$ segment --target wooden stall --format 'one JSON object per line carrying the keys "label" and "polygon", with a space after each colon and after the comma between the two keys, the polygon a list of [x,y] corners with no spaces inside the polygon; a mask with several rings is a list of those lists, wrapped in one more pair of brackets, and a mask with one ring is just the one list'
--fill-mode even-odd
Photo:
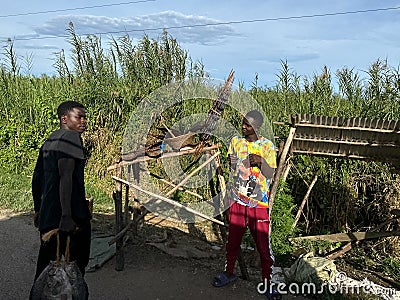
{"label": "wooden stall", "polygon": [[[270,208],[273,204],[279,181],[285,179],[290,169],[290,159],[294,154],[313,155],[346,159],[356,159],[360,160],[385,162],[396,166],[400,166],[400,120],[388,120],[361,118],[354,118],[334,117],[304,114],[290,116],[290,123],[284,124],[290,126],[289,133],[279,152],[278,165],[271,189],[270,200]],[[345,233],[307,237],[299,237],[298,239],[341,241],[351,241],[399,235],[399,231],[391,232],[377,232],[373,233],[361,232]],[[317,173],[310,184],[297,213],[292,229],[296,226],[306,202],[318,177]],[[348,245],[343,249],[338,249],[342,254],[352,248]],[[338,257],[333,254],[330,258]]]}

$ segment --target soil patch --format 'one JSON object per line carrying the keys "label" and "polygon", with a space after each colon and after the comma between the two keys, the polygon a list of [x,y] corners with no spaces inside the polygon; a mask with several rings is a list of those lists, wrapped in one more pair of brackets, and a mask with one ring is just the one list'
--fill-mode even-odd
{"label": "soil patch", "polygon": [[[239,278],[237,282],[222,288],[214,288],[211,284],[212,278],[223,268],[224,260],[224,249],[213,249],[211,244],[192,237],[179,230],[146,223],[138,231],[137,235],[130,237],[124,248],[125,258],[125,267],[123,271],[116,271],[114,258],[108,261],[104,266],[92,273],[88,273],[85,277],[89,287],[90,299],[114,299],[118,300],[135,299],[226,299],[232,300],[247,299],[266,299],[257,293],[258,276],[254,276],[249,282]],[[39,245],[39,235],[37,230],[33,225],[33,214],[14,214],[9,211],[0,210],[0,241],[2,248],[0,275],[1,284],[0,289],[1,299],[27,299],[32,284]],[[93,222],[93,234],[113,232],[113,216],[101,215],[95,215]],[[149,241],[160,243],[167,243],[166,247],[174,248],[174,242],[177,249],[186,244],[188,250],[185,257],[177,257],[166,253],[157,247],[150,245]],[[305,299],[301,297],[285,296],[284,299]],[[198,253],[210,254],[200,258]],[[156,241],[156,237],[160,236],[161,240]],[[197,248],[198,252],[192,250]]]}

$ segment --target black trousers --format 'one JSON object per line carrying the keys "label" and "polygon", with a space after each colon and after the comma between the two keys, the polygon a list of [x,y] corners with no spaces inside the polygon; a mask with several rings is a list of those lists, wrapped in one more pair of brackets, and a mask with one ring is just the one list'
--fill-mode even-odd
{"label": "black trousers", "polygon": [[[86,266],[88,265],[90,253],[91,235],[91,225],[89,221],[86,225],[80,226],[78,230],[70,234],[70,261],[76,261],[77,264],[83,276],[84,276]],[[41,244],[38,257],[36,270],[35,279],[36,280],[49,263],[56,260],[57,244],[57,235],[53,235],[48,242],[43,242],[41,239]],[[60,231],[60,258],[64,255],[66,246],[67,234]]]}

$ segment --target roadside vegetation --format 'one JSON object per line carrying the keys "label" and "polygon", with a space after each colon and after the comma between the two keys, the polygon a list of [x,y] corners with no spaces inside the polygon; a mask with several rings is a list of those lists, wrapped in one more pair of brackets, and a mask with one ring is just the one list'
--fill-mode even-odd
{"label": "roadside vegetation", "polygon": [[[39,148],[51,131],[59,127],[55,112],[59,103],[68,99],[80,101],[87,107],[89,127],[83,138],[91,156],[86,170],[87,192],[95,198],[95,211],[113,212],[112,192],[114,185],[106,171],[107,167],[118,160],[125,126],[136,106],[145,96],[165,84],[196,76],[206,76],[202,62],[194,62],[177,41],[165,31],[156,41],[145,36],[135,45],[129,35],[113,39],[107,50],[103,47],[101,39],[93,35],[81,37],[76,34],[71,23],[69,29],[69,41],[73,49],[70,53],[58,52],[54,59],[55,76],[44,75],[37,77],[30,74],[31,57],[21,57],[15,50],[12,41],[3,46],[3,54],[0,59],[0,207],[21,211],[28,211],[32,209],[30,186],[31,175]],[[400,179],[397,168],[384,163],[334,159],[298,155],[293,158],[294,166],[285,183],[280,186],[274,206],[273,217],[273,246],[278,258],[283,262],[288,261],[294,248],[287,240],[292,236],[371,230],[387,221],[400,207]],[[321,72],[310,77],[300,75],[290,68],[288,62],[282,61],[275,86],[266,86],[258,82],[257,76],[248,91],[264,109],[270,122],[288,122],[291,114],[314,114],[332,116],[400,119],[400,69],[389,65],[387,61],[379,59],[361,72],[347,67],[331,72],[328,67],[322,68]],[[357,246],[370,261],[350,254],[342,259],[356,264],[358,268],[367,268],[388,274],[395,280],[400,281],[400,248],[398,236],[371,242],[361,242]],[[304,212],[295,230],[290,229],[299,205],[316,171],[320,174]],[[183,108],[169,111],[165,119],[166,123],[178,114],[185,115],[208,111],[209,107],[200,104],[187,105]],[[319,243],[299,245],[322,255],[341,244]],[[272,125],[279,142],[288,134],[288,126]],[[399,230],[399,220],[381,229],[388,230]],[[337,80],[338,91],[334,87],[333,79]],[[235,119],[228,115],[226,119]]]}

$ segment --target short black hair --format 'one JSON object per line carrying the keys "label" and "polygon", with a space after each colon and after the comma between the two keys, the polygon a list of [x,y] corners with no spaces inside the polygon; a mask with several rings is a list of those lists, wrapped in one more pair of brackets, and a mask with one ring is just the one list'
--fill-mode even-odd
{"label": "short black hair", "polygon": [[85,109],[85,107],[81,103],[74,101],[67,101],[63,102],[58,106],[57,111],[58,118],[61,119],[62,116],[66,115],[75,108],[81,108]]}
{"label": "short black hair", "polygon": [[263,124],[264,118],[262,114],[257,110],[252,110],[248,112],[245,117],[250,117],[254,119],[257,123],[258,126],[261,126]]}

